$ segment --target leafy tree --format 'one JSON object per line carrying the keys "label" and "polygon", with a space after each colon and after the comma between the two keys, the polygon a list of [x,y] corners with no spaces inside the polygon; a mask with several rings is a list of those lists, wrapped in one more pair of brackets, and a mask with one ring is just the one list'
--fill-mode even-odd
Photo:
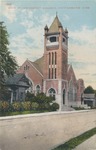
{"label": "leafy tree", "polygon": [[17,64],[16,59],[15,61],[15,57],[12,56],[10,51],[9,50],[9,43],[8,39],[9,35],[7,31],[6,27],[3,22],[0,22],[0,99],[2,99],[2,97],[4,94],[5,85],[4,87],[5,83],[5,77],[6,75],[9,76],[14,74],[16,70],[18,65]]}
{"label": "leafy tree", "polygon": [[34,94],[29,92],[30,91],[27,91],[25,99],[25,101],[29,101],[34,102],[35,100],[35,95]]}
{"label": "leafy tree", "polygon": [[88,94],[93,93],[95,93],[94,89],[90,86],[89,85],[86,89],[85,87],[84,93]]}

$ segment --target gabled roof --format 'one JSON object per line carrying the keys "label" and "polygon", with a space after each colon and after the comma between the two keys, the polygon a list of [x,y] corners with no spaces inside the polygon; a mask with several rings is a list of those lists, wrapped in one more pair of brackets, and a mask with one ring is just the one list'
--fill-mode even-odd
{"label": "gabled roof", "polygon": [[24,81],[28,82],[28,80],[25,75],[26,74],[21,73],[19,74],[15,74],[14,76],[10,76],[6,81],[6,85],[18,85],[19,81],[25,80]]}
{"label": "gabled roof", "polygon": [[77,84],[77,80],[73,69],[72,65],[68,64],[67,76],[67,80],[70,81],[72,79],[73,79],[75,84]]}
{"label": "gabled roof", "polygon": [[33,64],[37,69],[38,70],[43,74],[43,70],[44,60],[44,56],[42,56],[42,57],[38,59],[34,62],[33,63]]}
{"label": "gabled roof", "polygon": [[29,60],[26,60],[38,71],[36,72],[40,72],[39,73],[43,78],[43,57],[44,59],[43,55],[42,57],[33,62]]}
{"label": "gabled roof", "polygon": [[48,33],[57,32],[59,32],[59,27],[62,27],[62,25],[58,18],[57,14],[54,20],[49,29]]}
{"label": "gabled roof", "polygon": [[[26,63],[28,63],[42,76],[43,78],[43,57],[44,59],[43,55],[42,57],[38,59],[33,62],[27,59],[19,69],[17,70],[17,74],[22,72],[21,69],[22,71],[22,67],[23,65],[23,71],[25,74],[24,67]],[[30,68],[31,70],[31,67]]]}

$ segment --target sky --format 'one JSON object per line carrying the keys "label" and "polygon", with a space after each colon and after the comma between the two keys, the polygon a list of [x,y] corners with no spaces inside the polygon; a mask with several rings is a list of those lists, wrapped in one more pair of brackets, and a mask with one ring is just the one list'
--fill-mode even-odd
{"label": "sky", "polygon": [[42,56],[44,51],[44,28],[46,24],[47,24],[49,28],[54,19],[57,13],[58,17],[62,24],[64,28],[67,28],[69,33],[68,58],[68,63],[71,64],[74,70],[77,79],[81,78],[83,79],[85,83],[85,87],[89,86],[90,84],[95,90],[96,88],[96,0],[13,0],[0,0],[0,21],[4,21],[4,23],[7,28],[7,30],[9,34],[9,43],[10,41],[9,50],[10,50],[12,54],[16,59],[19,65],[23,65],[21,64],[27,59],[34,61]]}

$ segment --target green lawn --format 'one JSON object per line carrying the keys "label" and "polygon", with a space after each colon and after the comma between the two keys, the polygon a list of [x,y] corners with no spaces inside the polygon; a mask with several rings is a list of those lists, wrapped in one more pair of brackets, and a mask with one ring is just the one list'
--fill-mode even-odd
{"label": "green lawn", "polygon": [[33,110],[31,111],[22,111],[10,112],[5,112],[1,113],[0,111],[0,117],[7,116],[11,116],[18,115],[31,114],[38,113],[49,112],[47,111],[39,111],[35,110],[37,111]]}
{"label": "green lawn", "polygon": [[92,136],[96,134],[96,128],[94,128],[84,133],[79,136],[75,137],[76,138],[71,139],[65,143],[61,145],[54,149],[55,150],[71,150],[75,148],[75,147],[83,142]]}

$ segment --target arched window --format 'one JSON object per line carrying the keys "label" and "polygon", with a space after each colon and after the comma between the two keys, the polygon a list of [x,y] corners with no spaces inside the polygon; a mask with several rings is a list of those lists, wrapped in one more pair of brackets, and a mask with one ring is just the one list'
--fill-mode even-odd
{"label": "arched window", "polygon": [[36,87],[36,93],[40,93],[40,86],[38,84]]}
{"label": "arched window", "polygon": [[56,78],[56,67],[55,69],[55,80]]}
{"label": "arched window", "polygon": [[52,37],[50,37],[50,42],[56,42],[56,37],[54,36]]}
{"label": "arched window", "polygon": [[49,52],[49,66],[51,63],[51,54]]}
{"label": "arched window", "polygon": [[54,101],[55,99],[55,97],[56,93],[54,89],[52,87],[50,90],[49,88],[48,94],[49,92],[49,96],[53,97]]}
{"label": "arched window", "polygon": [[52,51],[52,64],[54,64],[54,53]]}
{"label": "arched window", "polygon": [[55,51],[55,64],[57,64],[57,53]]}
{"label": "arched window", "polygon": [[50,78],[50,67],[49,69],[49,80]]}
{"label": "arched window", "polygon": [[52,80],[53,78],[53,67],[52,69]]}
{"label": "arched window", "polygon": [[24,70],[29,70],[29,66],[27,64],[25,67],[24,65]]}

